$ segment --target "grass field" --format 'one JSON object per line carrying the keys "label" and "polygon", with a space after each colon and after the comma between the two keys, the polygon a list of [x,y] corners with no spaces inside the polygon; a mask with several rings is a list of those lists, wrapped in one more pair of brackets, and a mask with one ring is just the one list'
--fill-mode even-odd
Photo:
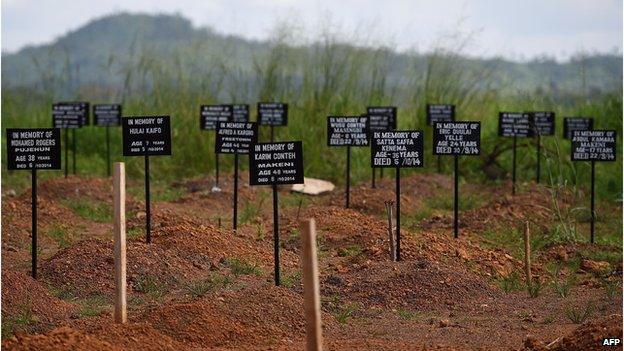
{"label": "grass field", "polygon": [[[55,88],[72,86],[71,77],[60,77],[37,91],[2,90],[2,136],[8,127],[46,127],[51,125],[51,104],[56,101],[86,100],[92,103],[122,102],[124,115],[171,115],[172,122],[173,156],[153,158],[153,180],[170,180],[214,173],[214,132],[200,131],[198,123],[199,105],[215,103],[249,103],[251,120],[255,120],[256,101],[281,101],[289,104],[289,126],[276,128],[276,140],[303,140],[306,176],[325,178],[340,184],[344,182],[345,149],[326,147],[326,117],[331,114],[361,114],[369,105],[393,105],[398,107],[398,129],[425,129],[425,169],[417,171],[432,171],[436,163],[431,151],[431,129],[425,123],[425,104],[430,103],[456,104],[457,120],[482,120],[482,152],[480,157],[466,157],[461,160],[461,174],[468,182],[490,182],[508,178],[511,171],[511,140],[497,137],[498,111],[556,111],[556,136],[543,138],[544,154],[542,178],[547,183],[572,187],[575,191],[589,186],[589,163],[570,163],[570,142],[561,138],[563,116],[590,116],[595,118],[594,129],[622,129],[622,91],[590,95],[587,91],[584,77],[580,69],[578,93],[562,95],[555,90],[518,91],[511,95],[491,86],[506,86],[505,91],[514,91],[512,82],[492,82],[492,72],[498,68],[466,68],[459,64],[463,42],[456,43],[457,50],[440,49],[427,56],[427,63],[406,67],[402,85],[389,87],[385,76],[388,71],[389,48],[365,49],[341,44],[329,37],[305,55],[296,47],[285,45],[289,36],[277,35],[271,50],[255,58],[251,74],[255,77],[253,90],[242,81],[236,89],[220,90],[222,81],[239,82],[242,68],[216,59],[210,75],[195,77],[156,60],[141,62],[117,73],[124,84],[119,87],[82,86],[73,88],[74,94],[59,96]],[[106,175],[105,129],[89,126],[77,131],[77,165],[80,175]],[[597,165],[597,192],[600,200],[621,200],[622,138],[618,138],[618,162]],[[535,178],[535,139],[519,141],[518,180],[527,181]],[[121,129],[115,127],[111,132],[113,161],[124,160],[132,178],[142,175],[142,158],[121,158]],[[352,179],[356,182],[370,178],[369,148],[353,149]],[[3,156],[2,183],[7,188],[22,189],[30,183],[25,172],[8,173]],[[183,63],[192,59],[191,53],[177,52],[173,57]],[[233,157],[223,156],[220,161],[223,170],[231,169]],[[260,140],[268,140],[268,128],[260,128]],[[62,172],[41,172],[43,177],[60,176]],[[450,157],[446,162],[446,172],[451,170]],[[6,154],[4,142],[1,153]]]}

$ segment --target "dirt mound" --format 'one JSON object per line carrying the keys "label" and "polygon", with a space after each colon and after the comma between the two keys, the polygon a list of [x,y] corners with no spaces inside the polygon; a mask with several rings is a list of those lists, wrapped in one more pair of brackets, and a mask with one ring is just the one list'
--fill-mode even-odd
{"label": "dirt mound", "polygon": [[338,296],[342,299],[360,302],[368,306],[372,305],[380,307],[397,308],[401,307],[411,309],[423,310],[455,305],[459,303],[468,302],[472,299],[482,299],[492,297],[496,294],[483,279],[458,267],[448,267],[435,262],[422,260],[418,261],[385,262],[371,263],[354,267],[346,274],[338,274],[325,277],[322,282],[322,295],[327,296]]}
{"label": "dirt mound", "polygon": [[[273,266],[272,243],[267,239],[261,243],[252,238],[200,224],[187,218],[162,214],[155,215],[152,245],[145,244],[142,238],[127,241],[127,272],[130,287],[140,289],[139,285],[148,281],[171,289],[180,287],[193,278],[207,275],[210,269],[217,268],[228,258],[240,258],[247,264],[263,267]],[[112,294],[114,287],[114,276],[113,245],[112,241],[86,240],[58,252],[42,264],[43,276],[58,288],[67,289],[82,297],[97,294]],[[284,266],[295,266],[299,259],[291,252],[284,252],[282,256]]]}
{"label": "dirt mound", "polygon": [[100,350],[104,351],[111,350],[124,350],[91,336],[67,327],[60,327],[46,334],[24,335],[19,335],[3,342],[2,348],[8,350],[22,350],[26,351],[35,350],[91,350],[96,351]]}
{"label": "dirt mound", "polygon": [[[313,206],[305,210],[302,210],[300,218],[314,218],[316,222],[317,231],[321,246],[320,250],[327,249],[340,250],[350,247],[357,246],[366,253],[373,256],[379,256],[382,252],[387,235],[386,225],[384,221],[361,213],[352,209],[347,209],[335,206],[327,207]],[[287,216],[283,224],[283,232],[289,233],[299,230],[299,224],[293,220],[294,216]],[[289,249],[298,252],[301,244],[298,236],[294,237],[286,238],[284,245]]]}
{"label": "dirt mound", "polygon": [[[468,232],[481,232],[486,230],[497,229],[520,228],[523,223],[528,220],[542,232],[547,232],[554,217],[553,207],[553,203],[557,202],[557,207],[564,211],[569,204],[571,195],[561,192],[554,196],[547,188],[534,186],[526,192],[514,195],[507,194],[496,197],[486,205],[473,210],[467,211],[461,215],[461,224]],[[448,219],[447,225],[452,226],[451,219]]]}
{"label": "dirt mound", "polygon": [[127,323],[123,325],[111,323],[110,316],[103,318],[90,318],[78,321],[72,325],[73,328],[82,332],[95,336],[100,340],[125,350],[160,350],[164,351],[183,350],[188,348],[188,347],[174,340],[170,337],[161,333],[150,324],[139,320],[131,320]]}
{"label": "dirt mound", "polygon": [[551,348],[550,350],[563,351],[604,350],[605,346],[602,345],[604,338],[621,338],[622,332],[622,315],[611,315],[595,321],[588,322],[579,327],[572,333],[562,339]]}
{"label": "dirt mound", "polygon": [[603,345],[603,340],[608,339],[616,338],[620,339],[622,334],[622,316],[618,314],[613,314],[596,320],[587,322],[577,328],[568,335],[558,339],[548,345],[533,338],[528,338],[525,342],[525,350],[540,351],[578,351],[601,350],[609,349],[610,346]]}
{"label": "dirt mound", "polygon": [[[453,186],[453,179],[447,175],[437,174],[412,174],[401,178],[401,202],[402,210],[406,212],[413,212],[423,208],[427,199],[435,196],[441,192],[445,193],[452,190]],[[356,185],[352,186],[350,193],[350,208],[371,214],[378,215],[385,213],[384,201],[395,201],[395,186],[394,171],[389,171],[383,179],[377,179],[376,188],[372,188],[369,181]],[[329,204],[336,205],[345,203],[345,195],[344,190],[340,189],[332,194],[328,199]]]}
{"label": "dirt mound", "polygon": [[[522,263],[507,253],[502,249],[488,249],[481,246],[474,242],[470,237],[462,236],[456,239],[452,235],[452,233],[434,233],[425,231],[415,234],[405,231],[402,236],[402,255],[406,260],[410,260],[426,259],[436,261],[456,262],[457,264],[468,263],[475,268],[477,272],[489,276],[502,277],[522,268]],[[539,267],[535,266],[534,272],[539,272]]]}
{"label": "dirt mound", "polygon": [[[313,206],[302,212],[302,218],[315,218],[321,251],[329,249],[334,255],[343,255],[348,256],[354,250],[361,251],[362,255],[351,257],[350,261],[362,261],[366,260],[381,261],[389,261],[389,241],[387,231],[387,223],[382,219],[365,215],[355,210],[338,207],[329,207]],[[475,265],[481,273],[490,276],[505,276],[513,271],[522,267],[522,263],[501,249],[490,250],[482,247],[475,243],[468,237],[453,238],[451,233],[436,233],[425,231],[412,231],[402,228],[401,233],[401,255],[406,260],[452,261],[456,263],[467,262]],[[299,237],[287,237],[284,241],[286,249],[298,252],[300,245]],[[288,219],[284,225],[286,233],[298,230],[298,223]]]}
{"label": "dirt mound", "polygon": [[[209,258],[212,265],[216,265],[224,259],[234,257],[238,257],[255,264],[262,266],[269,266],[273,264],[272,235],[267,235],[263,239],[256,238],[252,228],[242,228],[237,233],[224,229],[219,229],[210,225],[203,225],[187,218],[174,224],[167,223],[157,230],[154,242],[168,251],[176,253],[188,260],[200,261]],[[298,263],[298,257],[285,251],[283,255],[284,264],[290,265]]]}
{"label": "dirt mound", "polygon": [[[236,347],[267,344],[288,344],[305,336],[305,321],[303,311],[303,298],[287,288],[279,287],[257,279],[247,281],[242,287],[208,295],[198,300],[190,302],[173,303],[163,307],[155,307],[148,310],[138,319],[147,321],[162,333],[184,344],[199,347],[217,347],[221,346]],[[328,315],[323,315],[324,325],[333,325],[333,319]]]}
{"label": "dirt mound", "polygon": [[3,326],[9,326],[15,331],[22,329],[31,332],[37,332],[47,330],[58,325],[62,321],[69,319],[76,312],[73,306],[51,295],[49,291],[40,283],[24,273],[11,272],[2,270],[2,310]]}
{"label": "dirt mound", "polygon": [[[30,194],[28,197],[10,198],[3,199],[2,204],[2,239],[3,247],[9,245],[17,248],[21,248],[25,242],[30,242],[31,231],[32,227],[31,218],[31,203]],[[38,204],[38,227],[43,228],[52,224],[58,223],[61,218],[64,223],[75,223],[79,221],[78,216],[68,208],[61,205],[57,202],[44,197],[39,197],[37,202]]]}
{"label": "dirt mound", "polygon": [[[87,297],[92,295],[109,294],[114,293],[114,274],[113,243],[96,240],[85,240],[59,252],[42,264],[42,276],[56,287],[79,297]],[[142,290],[141,285],[148,284],[159,284],[170,288],[178,286],[185,277],[199,275],[202,271],[185,257],[156,245],[148,245],[141,242],[131,241],[127,247],[127,275],[130,290]]]}
{"label": "dirt mound", "polygon": [[[39,184],[38,189],[38,195],[51,200],[56,200],[84,198],[100,201],[112,202],[113,190],[112,178],[86,178],[74,176],[66,178],[59,177],[47,180]],[[30,197],[30,191],[28,191],[26,196]]]}

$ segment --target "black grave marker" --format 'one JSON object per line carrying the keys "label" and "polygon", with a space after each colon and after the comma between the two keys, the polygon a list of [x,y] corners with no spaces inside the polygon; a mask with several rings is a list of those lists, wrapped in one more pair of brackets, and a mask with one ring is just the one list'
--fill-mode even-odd
{"label": "black grave marker", "polygon": [[398,262],[400,258],[400,168],[404,168],[423,167],[423,133],[420,129],[413,131],[399,131],[377,132],[372,132],[371,145],[372,150],[371,157],[371,166],[375,168],[395,168],[395,173],[396,216],[396,257]]}
{"label": "black grave marker", "polygon": [[56,169],[61,169],[61,144],[60,129],[55,128],[51,129],[15,129],[7,128],[7,168],[10,170],[31,170],[31,215],[32,219],[31,224],[31,244],[32,266],[31,275],[35,280],[37,276],[37,170]]}
{"label": "black grave marker", "polygon": [[52,104],[52,127],[55,128],[66,129],[64,139],[65,149],[65,177],[68,177],[68,164],[69,132],[67,129],[72,129],[72,162],[73,174],[76,174],[76,138],[75,129],[76,129],[89,124],[89,102],[60,102]]}
{"label": "black grave marker", "polygon": [[150,183],[149,156],[171,155],[171,139],[170,116],[142,116],[138,117],[128,117],[122,118],[123,156],[144,156],[145,174],[146,229],[146,243],[151,243]]}
{"label": "black grave marker", "polygon": [[[427,125],[434,126],[436,122],[451,122],[455,120],[455,105],[449,104],[426,104],[426,119]],[[441,174],[442,170],[441,155],[437,155],[437,172]]]}
{"label": "black grave marker", "polygon": [[97,104],[93,106],[94,124],[97,126],[106,127],[106,138],[107,170],[107,174],[110,178],[111,173],[110,150],[110,135],[109,128],[114,127],[121,126],[122,106],[119,104]]}
{"label": "black grave marker", "polygon": [[279,232],[279,221],[277,185],[284,184],[304,184],[302,141],[294,141],[292,142],[262,143],[253,145],[249,159],[250,181],[250,185],[271,185],[273,194],[273,213],[274,235],[274,269],[275,285],[280,286]]}
{"label": "black grave marker", "polygon": [[595,162],[603,162],[607,161],[612,162],[616,161],[616,130],[573,130],[572,135],[571,161],[591,161],[591,194],[590,199],[591,205],[590,242],[594,244],[595,212]]}
{"label": "black grave marker", "polygon": [[563,137],[566,139],[572,139],[573,131],[578,130],[593,130],[593,118],[589,117],[564,117],[563,122]]}
{"label": "black grave marker", "polygon": [[274,126],[286,126],[288,121],[288,104],[279,102],[257,102],[257,121],[259,125],[266,125],[270,126],[270,141],[273,142],[274,140]]}
{"label": "black grave marker", "polygon": [[351,146],[358,147],[369,146],[369,120],[367,116],[327,116],[327,142],[328,146],[347,146],[346,164],[346,208],[349,208],[350,202],[350,150]]}
{"label": "black grave marker", "polygon": [[528,113],[504,112],[499,112],[499,125],[498,134],[502,137],[513,137],[513,146],[512,169],[512,195],[515,195],[516,189],[516,165],[517,143],[517,137],[533,137],[533,128],[531,127],[530,114]]}
{"label": "black grave marker", "polygon": [[234,179],[233,210],[233,230],[237,230],[237,226],[238,178],[238,160],[239,154],[250,154],[252,145],[257,143],[258,135],[258,124],[253,122],[218,122],[215,143],[215,149],[217,153],[230,154],[234,154]]}
{"label": "black grave marker", "polygon": [[[233,112],[233,105],[220,104],[222,105],[200,105],[200,130],[216,130],[218,122],[226,122],[232,120]],[[219,181],[219,154],[215,152],[215,183],[212,189],[213,192],[220,192]]]}
{"label": "black grave marker", "polygon": [[476,156],[480,154],[480,122],[434,122],[433,147],[433,151],[434,155],[454,155],[454,237],[457,238],[459,232],[458,228],[459,190],[458,183],[459,179],[458,170],[458,160],[460,155],[472,156]]}
{"label": "black grave marker", "polygon": [[537,158],[536,171],[536,183],[540,184],[541,168],[541,136],[551,136],[555,134],[555,113],[548,111],[538,111],[536,112],[530,112],[530,124],[533,129],[533,133],[536,137],[536,154]]}

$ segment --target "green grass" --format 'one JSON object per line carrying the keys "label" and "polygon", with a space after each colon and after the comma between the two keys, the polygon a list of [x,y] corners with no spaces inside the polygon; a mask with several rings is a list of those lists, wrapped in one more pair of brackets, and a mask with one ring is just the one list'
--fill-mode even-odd
{"label": "green grass", "polygon": [[361,254],[363,250],[361,246],[357,245],[351,245],[345,248],[340,248],[338,251],[338,255],[341,257],[350,257],[357,256]]}
{"label": "green grass", "polygon": [[286,274],[282,277],[280,282],[282,286],[284,286],[288,288],[294,287],[296,285],[301,284],[301,279],[302,275],[301,271],[297,271],[295,272],[290,274]]}
{"label": "green grass", "polygon": [[64,248],[68,247],[71,243],[71,234],[65,226],[57,224],[48,229],[44,234],[53,239],[58,243],[60,248]]}
{"label": "green grass", "polygon": [[564,298],[568,296],[571,289],[576,281],[576,271],[569,272],[568,277],[564,276],[561,272],[561,264],[556,263],[548,267],[548,271],[551,281],[551,285],[556,294],[560,297]]}
{"label": "green grass", "polygon": [[593,303],[590,301],[583,306],[577,306],[579,307],[571,306],[567,306],[565,310],[565,315],[571,322],[576,324],[580,324],[587,320],[594,312],[594,308]]}
{"label": "green grass", "polygon": [[107,223],[112,221],[112,209],[110,205],[104,202],[100,202],[84,198],[73,200],[69,200],[65,202],[65,205],[73,210],[76,214],[85,219],[97,222]]}
{"label": "green grass", "polygon": [[192,282],[187,285],[186,288],[187,293],[196,298],[200,297],[211,291],[230,285],[232,282],[232,280],[229,276],[216,273],[213,273],[208,279]]}
{"label": "green grass", "polygon": [[142,238],[145,234],[144,228],[140,227],[133,227],[127,229],[126,234],[127,239],[138,239]]}
{"label": "green grass", "polygon": [[[448,211],[453,211],[454,207],[454,198],[450,192],[443,192],[442,190],[443,195],[430,198],[427,201],[428,206],[434,209]],[[459,206],[459,211],[465,211],[470,210],[476,208],[480,206],[485,202],[484,198],[474,194],[470,194],[460,197]]]}
{"label": "green grass", "polygon": [[230,268],[233,275],[237,277],[241,275],[252,275],[261,276],[262,272],[261,268],[254,264],[251,264],[243,260],[235,258],[227,258],[225,261],[225,265]]}
{"label": "green grass", "polygon": [[9,316],[2,313],[1,335],[1,339],[4,340],[12,337],[14,332],[20,331],[24,331],[27,327],[37,322],[38,318],[33,313],[30,304],[26,303],[21,308],[21,312],[18,314],[13,316]]}
{"label": "green grass", "polygon": [[106,296],[100,295],[95,295],[87,298],[79,300],[78,302],[80,306],[80,316],[87,317],[98,316],[106,311],[111,309],[111,304],[109,300]]}
{"label": "green grass", "polygon": [[416,313],[406,310],[401,309],[397,310],[397,315],[402,319],[407,320],[411,320],[415,319],[418,315]]}
{"label": "green grass", "polygon": [[[161,179],[157,181],[151,179],[150,184],[150,200],[157,202],[174,202],[182,198],[187,193],[183,187],[176,187]],[[142,180],[140,183],[127,187],[128,193],[135,198],[141,200],[145,200],[145,186]],[[151,166],[152,159],[159,159],[156,157],[154,158],[150,158],[150,166]],[[153,174],[150,168],[150,174]]]}
{"label": "green grass", "polygon": [[336,320],[341,324],[347,324],[348,321],[358,309],[358,306],[355,304],[348,304],[336,310],[333,314]]}
{"label": "green grass", "polygon": [[522,290],[525,285],[522,277],[518,273],[514,271],[508,275],[500,278],[497,282],[501,289],[506,293],[510,293],[510,292]]}
{"label": "green grass", "polygon": [[167,288],[155,276],[147,274],[140,274],[134,282],[133,286],[134,290],[142,293],[146,294],[152,298],[157,300],[162,298],[167,292]]}

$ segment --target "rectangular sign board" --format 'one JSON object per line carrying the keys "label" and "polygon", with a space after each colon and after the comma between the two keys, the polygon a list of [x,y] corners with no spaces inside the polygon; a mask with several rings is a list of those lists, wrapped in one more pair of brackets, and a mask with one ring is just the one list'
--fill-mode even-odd
{"label": "rectangular sign board", "polygon": [[52,128],[58,128],[65,129],[80,128],[84,125],[89,125],[89,103],[85,102],[60,102],[52,104]]}
{"label": "rectangular sign board", "polygon": [[503,112],[499,112],[499,136],[506,137],[529,137],[533,136],[533,131],[531,127],[530,120],[530,115],[527,113]]}
{"label": "rectangular sign board", "polygon": [[447,104],[426,104],[426,113],[427,125],[433,125],[437,122],[451,122],[455,120],[455,105]]}
{"label": "rectangular sign board", "polygon": [[563,130],[563,137],[566,139],[571,139],[573,135],[573,131],[578,130],[593,130],[593,118],[589,117],[565,117],[563,120],[564,127]]}
{"label": "rectangular sign board", "polygon": [[141,116],[139,117],[126,117],[122,119],[123,153],[124,156],[142,156],[171,155],[171,141],[170,116]]}
{"label": "rectangular sign board", "polygon": [[259,102],[257,105],[258,124],[263,125],[283,126],[287,125],[288,115],[288,104],[273,102]]}
{"label": "rectangular sign board", "polygon": [[216,145],[215,147],[216,153],[231,154],[249,154],[253,144],[257,143],[258,135],[258,124],[253,122],[218,122],[215,141]]}
{"label": "rectangular sign board", "polygon": [[106,127],[111,126],[121,126],[122,106],[119,104],[97,104],[93,106],[94,124],[98,126],[102,126]]}
{"label": "rectangular sign board", "polygon": [[375,168],[419,167],[423,167],[423,133],[420,129],[413,131],[399,131],[377,132],[372,132],[371,159],[371,166]]}
{"label": "rectangular sign board", "polygon": [[222,105],[200,105],[200,129],[205,130],[213,130],[217,128],[217,123],[231,121],[232,117],[232,113],[233,107],[230,105],[220,104]]}
{"label": "rectangular sign board", "polygon": [[387,131],[396,130],[397,126],[397,108],[392,106],[371,106],[367,108],[367,115],[369,118],[369,125],[370,131]]}
{"label": "rectangular sign board", "polygon": [[369,145],[369,119],[365,116],[329,116],[327,119],[327,142],[328,146],[365,146]]}
{"label": "rectangular sign board", "polygon": [[555,134],[555,113],[550,111],[539,111],[535,112],[530,112],[530,123],[533,130],[534,135],[547,136],[551,136]]}
{"label": "rectangular sign board", "polygon": [[35,129],[15,129],[7,128],[7,167],[9,170],[32,169],[61,169],[61,151],[60,130],[55,128]]}
{"label": "rectangular sign board", "polygon": [[438,122],[434,123],[433,140],[433,155],[480,155],[480,122],[476,122]]}
{"label": "rectangular sign board", "polygon": [[571,157],[572,161],[616,161],[616,130],[576,130],[572,132],[572,143]]}
{"label": "rectangular sign board", "polygon": [[302,141],[287,142],[261,143],[253,145],[249,158],[250,180],[250,185],[295,184],[304,184]]}
{"label": "rectangular sign board", "polygon": [[247,104],[236,104],[232,105],[233,110],[232,111],[232,117],[231,121],[234,122],[249,122],[249,105]]}

